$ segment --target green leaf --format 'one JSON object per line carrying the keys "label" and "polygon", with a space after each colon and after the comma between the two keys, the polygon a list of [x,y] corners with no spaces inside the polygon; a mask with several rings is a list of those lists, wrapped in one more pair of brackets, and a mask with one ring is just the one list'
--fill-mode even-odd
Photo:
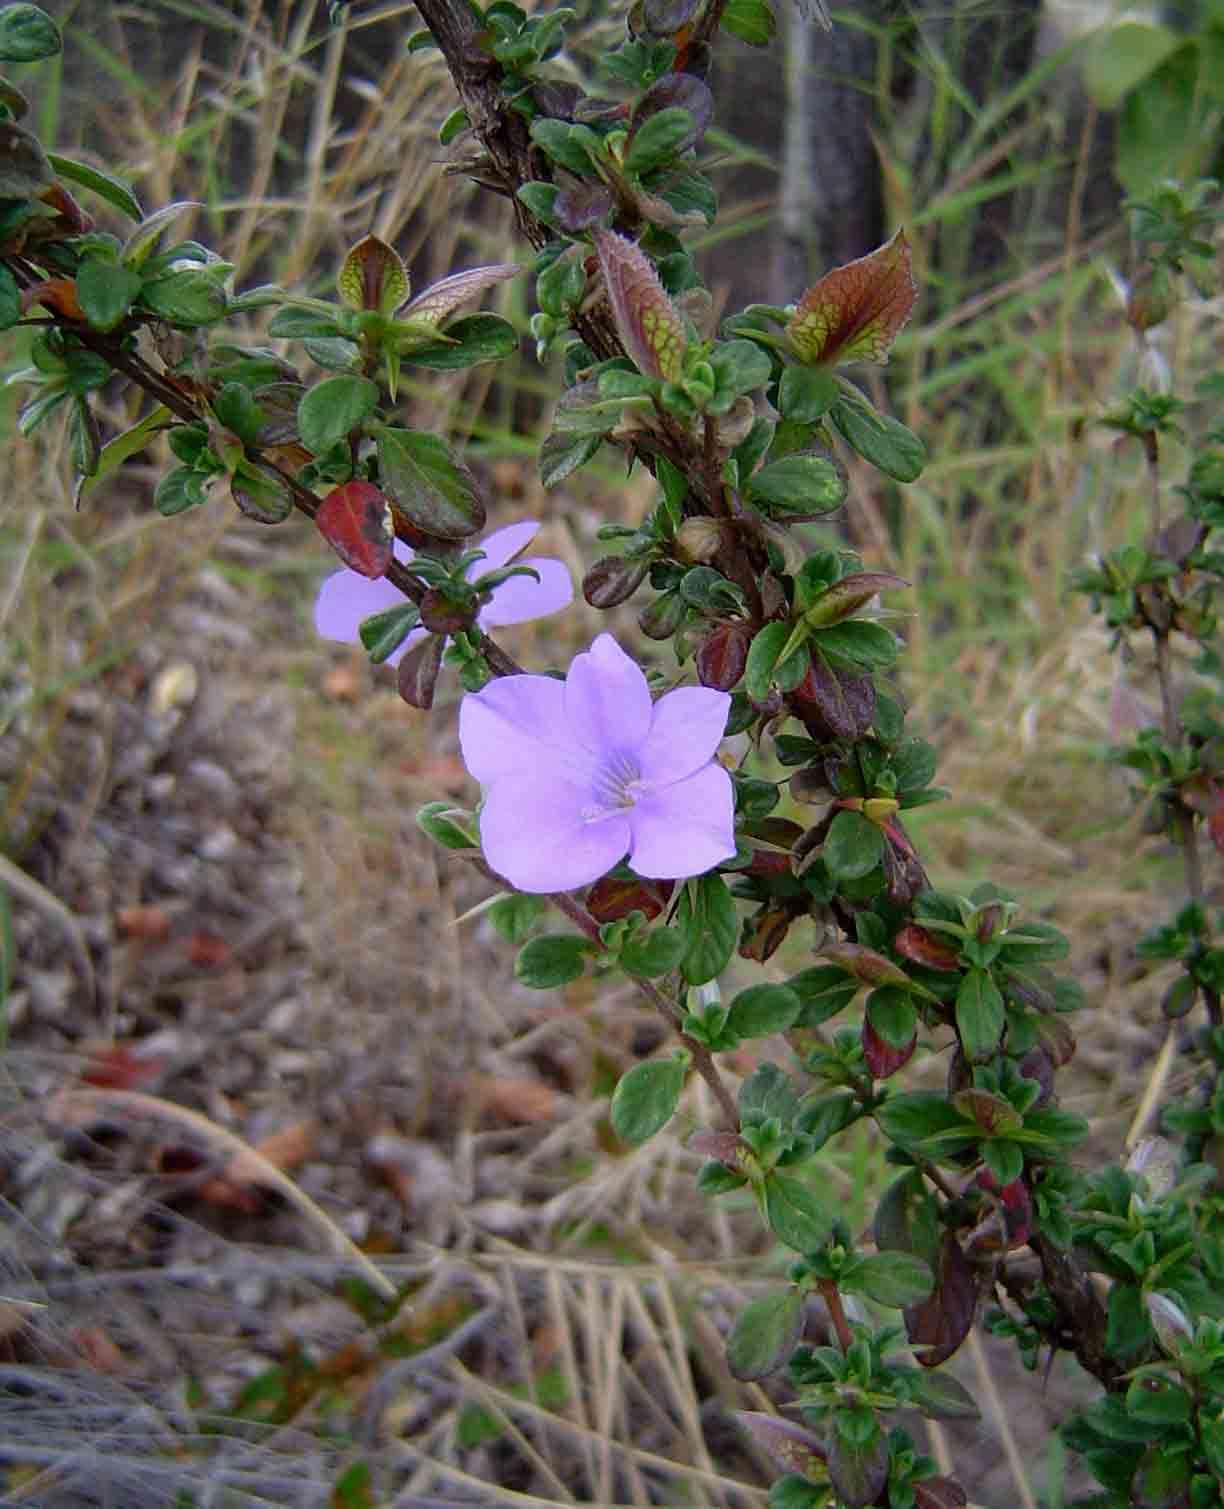
{"label": "green leaf", "polygon": [[749,502],[785,513],[814,514],[827,513],[841,506],[847,494],[847,480],[832,458],[808,453],[796,453],[764,467],[747,482],[747,497]]}
{"label": "green leaf", "polygon": [[376,433],[381,484],[407,518],[422,531],[446,539],[461,540],[479,531],[485,520],[485,510],[471,472],[457,460],[439,437],[428,432],[379,426]]}
{"label": "green leaf", "polygon": [[49,151],[46,158],[58,176],[90,190],[134,221],[140,222],[143,215],[142,207],[129,187],[120,180],[98,169]]}
{"label": "green leaf", "polygon": [[[342,339],[342,331],[334,316],[318,309],[290,306],[279,309],[273,317],[268,328],[269,335],[287,339]],[[345,341],[355,349],[353,343]]]}
{"label": "green leaf", "polygon": [[1165,176],[1184,150],[1192,130],[1199,69],[1196,47],[1188,42],[1170,55],[1161,66],[1126,96],[1118,125],[1115,173],[1131,196],[1143,195]]}
{"label": "green leaf", "polygon": [[726,1345],[727,1363],[733,1376],[742,1381],[753,1381],[771,1374],[784,1365],[800,1339],[803,1320],[803,1297],[798,1289],[792,1288],[759,1297],[749,1302],[737,1317]]}
{"label": "green leaf", "polygon": [[572,134],[568,122],[549,118],[538,118],[531,123],[531,137],[550,159],[578,177],[589,177],[592,172],[592,160],[586,149],[581,132]]}
{"label": "green leaf", "polygon": [[784,371],[780,382],[778,408],[783,417],[796,423],[813,424],[819,422],[840,396],[840,387],[831,373],[817,368],[800,365],[788,365]]}
{"label": "green leaf", "polygon": [[439,141],[441,145],[447,145],[469,127],[470,123],[466,110],[462,107],[457,107],[447,115],[439,130]]}
{"label": "green leaf", "polygon": [[676,916],[676,925],[687,939],[687,948],[680,967],[685,980],[691,985],[701,985],[713,979],[725,968],[733,953],[738,935],[738,923],[734,902],[726,883],[720,875],[708,874],[687,882],[682,892]]}
{"label": "green leaf", "polygon": [[612,1099],[611,1118],[613,1129],[622,1140],[635,1145],[645,1142],[671,1120],[678,1103],[691,1056],[683,1050],[671,1058],[637,1064],[620,1079]]}
{"label": "green leaf", "polygon": [[631,135],[623,162],[624,168],[633,175],[640,177],[663,165],[675,157],[684,144],[692,139],[695,123],[693,115],[681,106],[670,106],[650,115]]}
{"label": "green leaf", "polygon": [[803,1102],[795,1123],[796,1127],[810,1139],[812,1151],[818,1151],[832,1137],[858,1119],[861,1111],[855,1096],[849,1092],[837,1092]]}
{"label": "green leaf", "polygon": [[921,473],[927,462],[926,448],[923,441],[898,420],[879,413],[859,390],[843,381],[838,400],[828,411],[828,417],[850,447],[879,470],[900,482],[913,482]]}
{"label": "green leaf", "polygon": [[959,987],[956,1000],[956,1025],[966,1057],[972,1062],[983,1062],[992,1058],[999,1048],[1005,1024],[1005,1005],[1000,991],[987,969],[974,968],[966,974]]}
{"label": "green leaf", "polygon": [[511,893],[501,897],[488,908],[487,916],[497,932],[506,942],[517,945],[526,941],[534,927],[546,911],[546,904],[541,896],[519,893]]}
{"label": "green leaf", "polygon": [[405,362],[435,370],[458,370],[486,362],[500,360],[517,352],[519,344],[519,336],[513,325],[501,317],[490,313],[479,313],[453,319],[446,324],[444,334],[447,339],[405,350],[404,357]]}
{"label": "green leaf", "polygon": [[876,1034],[889,1046],[895,1049],[906,1049],[913,1040],[917,1027],[917,1013],[912,999],[907,992],[896,987],[886,986],[875,990],[867,1001],[867,1018]]}
{"label": "green leaf", "polygon": [[752,46],[766,47],[774,36],[777,24],[774,11],[766,0],[729,0],[721,14],[721,25],[723,29]]}
{"label": "green leaf", "polygon": [[54,175],[49,162],[37,137],[11,120],[0,121],[0,199],[22,200],[35,198],[54,184]]}
{"label": "green leaf", "polygon": [[853,1000],[861,987],[859,980],[847,976],[845,971],[834,965],[819,965],[808,968],[789,978],[786,984],[800,996],[802,1010],[797,1024],[804,1027],[815,1027],[839,1013]]}
{"label": "green leaf", "polygon": [[1119,1281],[1115,1283],[1109,1293],[1107,1312],[1106,1347],[1115,1356],[1125,1358],[1139,1351],[1152,1339],[1152,1329],[1143,1301],[1142,1291],[1138,1285]]}
{"label": "green leaf", "polygon": [[316,456],[321,456],[360,427],[376,411],[380,396],[377,384],[366,378],[355,375],[339,375],[325,379],[308,390],[298,405],[298,428],[302,444]]}
{"label": "green leaf", "polygon": [[211,273],[199,267],[189,267],[144,284],[140,293],[140,303],[156,316],[174,324],[192,327],[209,325],[221,319],[226,311],[226,291]]}
{"label": "green leaf", "polygon": [[558,485],[590,460],[596,454],[603,442],[601,433],[572,436],[555,432],[547,437],[541,447],[538,460],[538,471],[543,486],[550,489]]}
{"label": "green leaf", "polygon": [[420,609],[414,602],[404,602],[364,619],[359,626],[360,640],[373,664],[382,664],[396,651],[410,632],[419,625]]}
{"label": "green leaf", "polygon": [[1003,1138],[992,1138],[982,1142],[980,1149],[983,1161],[988,1169],[1000,1186],[1006,1186],[1022,1176],[1024,1165],[1023,1148],[1016,1142]]}
{"label": "green leaf", "polygon": [[946,1368],[926,1369],[904,1370],[904,1375],[911,1403],[930,1419],[980,1419],[980,1410],[971,1395]]}
{"label": "green leaf", "polygon": [[546,934],[531,940],[521,949],[515,961],[514,971],[517,981],[531,989],[552,989],[578,978],[585,972],[587,956],[593,952],[593,945],[584,937],[571,934]]}
{"label": "green leaf", "polygon": [[727,413],[739,396],[753,392],[763,387],[770,379],[772,364],[768,355],[754,342],[747,340],[735,340],[717,344],[707,358],[715,374],[715,394],[707,405],[708,411],[715,414]]}
{"label": "green leaf", "polygon": [[766,701],[775,682],[783,692],[794,690],[804,678],[810,661],[810,652],[803,642],[781,659],[792,639],[792,626],[784,621],[774,620],[758,631],[749,647],[744,674],[744,685],[749,697],[756,702]]}
{"label": "green leaf", "polygon": [[884,847],[884,838],[880,828],[858,812],[844,809],[836,812],[825,839],[821,853],[831,873],[839,879],[858,879],[872,872],[881,861]]}
{"label": "green leaf", "polygon": [[272,525],[283,522],[293,512],[293,498],[290,489],[280,477],[257,466],[239,462],[230,479],[230,491],[235,504],[244,515],[257,523]]}
{"label": "green leaf", "polygon": [[736,1104],[743,1125],[759,1125],[768,1120],[776,1119],[785,1127],[791,1124],[799,1108],[799,1096],[789,1077],[775,1064],[768,1062],[760,1065],[741,1084]]}
{"label": "green leaf", "polygon": [[57,55],[62,49],[62,41],[58,27],[49,15],[35,4],[19,3],[10,5],[0,11],[0,61],[24,63],[34,62]]}
{"label": "green leaf", "polygon": [[657,978],[678,967],[688,948],[688,938],[678,929],[660,926],[630,938],[618,954],[618,961],[626,973],[636,977]]}
{"label": "green leaf", "polygon": [[456,851],[472,850],[480,847],[471,813],[443,801],[433,801],[422,806],[416,814],[416,822],[423,832],[442,847]]}
{"label": "green leaf", "polygon": [[892,1096],[876,1112],[877,1121],[887,1136],[905,1148],[917,1148],[933,1139],[939,1139],[939,1146],[949,1152],[954,1152],[977,1141],[976,1129],[951,1105],[943,1094],[935,1092],[912,1092]]}
{"label": "green leaf", "polygon": [[1165,1426],[1189,1423],[1193,1408],[1193,1402],[1190,1394],[1170,1377],[1162,1374],[1152,1374],[1134,1378],[1125,1395],[1126,1410],[1134,1418],[1155,1426]]}
{"label": "green leaf", "polygon": [[1091,40],[1086,50],[1083,69],[1084,87],[1097,106],[1105,110],[1115,110],[1128,93],[1157,69],[1181,44],[1181,38],[1167,27],[1133,20],[1122,20],[1108,27]]}
{"label": "green leaf", "polygon": [[6,265],[0,262],[0,330],[9,329],[22,317],[20,292],[12,273]]}
{"label": "green leaf", "polygon": [[801,1009],[801,1003],[797,994],[784,985],[764,984],[747,988],[736,995],[731,1004],[727,1024],[729,1028],[741,1038],[765,1037],[789,1029],[795,1022]]}
{"label": "green leaf", "polygon": [[118,263],[92,259],[82,262],[77,274],[76,283],[78,301],[91,326],[102,331],[110,331],[123,320],[141,290],[142,282],[139,273]]}
{"label": "green leaf", "polygon": [[78,491],[78,501],[89,494],[95,485],[130,457],[145,449],[156,434],[174,423],[174,417],[166,407],[159,404],[139,422],[116,436],[101,449],[95,474],[81,482]]}
{"label": "green leaf", "polygon": [[206,499],[200,483],[201,474],[188,467],[179,467],[171,470],[160,479],[154,494],[154,507],[165,517],[171,517],[200,504]]}
{"label": "green leaf", "polygon": [[762,1195],[764,1217],[769,1228],[780,1241],[802,1253],[814,1252],[823,1246],[832,1228],[833,1216],[806,1184],[791,1176],[773,1172],[764,1182]]}
{"label": "green leaf", "polygon": [[887,1251],[858,1257],[842,1271],[838,1278],[839,1287],[849,1292],[861,1294],[881,1305],[897,1308],[920,1303],[931,1294],[934,1283],[933,1273],[927,1263],[911,1253],[900,1251]]}

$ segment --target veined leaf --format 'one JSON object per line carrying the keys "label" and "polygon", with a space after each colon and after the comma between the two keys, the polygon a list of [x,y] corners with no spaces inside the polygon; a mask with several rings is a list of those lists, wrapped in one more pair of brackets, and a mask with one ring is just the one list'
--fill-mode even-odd
{"label": "veined leaf", "polygon": [[912,276],[912,255],[903,231],[898,231],[891,241],[866,256],[832,270],[804,293],[786,329],[792,348],[804,362],[826,366],[855,361],[886,362],[891,345],[911,314],[918,292]]}
{"label": "veined leaf", "polygon": [[681,375],[687,338],[682,317],[663,288],[653,264],[637,245],[610,231],[595,230],[593,237],[617,330],[629,356],[642,373],[667,381],[677,381]]}

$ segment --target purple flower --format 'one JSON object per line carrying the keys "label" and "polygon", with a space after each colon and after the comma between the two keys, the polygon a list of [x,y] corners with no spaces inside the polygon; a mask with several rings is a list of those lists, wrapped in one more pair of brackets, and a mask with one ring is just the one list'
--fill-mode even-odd
{"label": "purple flower", "polygon": [[568,891],[597,880],[627,854],[630,867],[643,877],[676,879],[699,875],[734,854],[734,797],[730,774],[713,758],[724,733],[731,698],[726,693],[698,687],[678,688],[653,703],[644,674],[609,634],[603,634],[573,660],[565,682],[534,674],[501,678],[462,699],[459,738],[466,767],[485,789],[480,824],[483,851],[490,866],[522,892]]}
{"label": "purple flower", "polygon": [[[404,603],[404,597],[386,578],[370,579],[346,568],[327,577],[319,588],[314,611],[315,627],[320,636],[348,643],[359,643],[359,625],[365,618]],[[539,581],[527,576],[512,577],[494,589],[492,599],[481,610],[476,621],[483,630],[529,621],[558,611],[572,602],[573,590],[570,573],[561,561],[551,558],[528,557],[518,564],[529,566],[539,573]],[[525,549],[541,527],[538,521],[525,520],[492,532],[480,545],[486,557],[468,567],[465,574],[469,582],[511,563],[521,550]],[[426,629],[413,629],[385,663],[395,666],[406,652],[426,635]],[[409,565],[412,558],[408,548],[397,539],[393,546],[396,558]]]}

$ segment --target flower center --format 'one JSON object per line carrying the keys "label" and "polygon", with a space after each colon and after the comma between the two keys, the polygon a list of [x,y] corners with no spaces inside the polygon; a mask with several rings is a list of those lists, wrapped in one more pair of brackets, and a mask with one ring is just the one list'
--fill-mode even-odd
{"label": "flower center", "polygon": [[610,753],[596,769],[591,784],[592,801],[582,808],[582,817],[585,822],[595,822],[632,808],[645,790],[638,764],[633,754],[619,750]]}

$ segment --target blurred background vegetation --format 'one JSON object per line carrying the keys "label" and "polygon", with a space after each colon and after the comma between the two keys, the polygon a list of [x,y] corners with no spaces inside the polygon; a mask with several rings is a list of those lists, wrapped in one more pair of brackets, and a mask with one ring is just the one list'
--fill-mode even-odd
{"label": "blurred background vegetation", "polygon": [[[411,821],[422,800],[468,793],[454,740],[454,699],[422,718],[358,652],[313,639],[312,594],[333,561],[303,524],[262,531],[218,501],[172,522],[151,510],[161,454],[137,458],[74,509],[68,459],[54,425],[21,439],[15,389],[0,391],[0,1200],[0,1502],[57,1505],[764,1504],[767,1476],[726,1415],[760,1396],[726,1376],[716,1336],[738,1304],[753,1223],[697,1204],[681,1137],[626,1153],[606,1128],[607,1097],[618,1074],[659,1039],[619,985],[534,996],[508,984],[511,952],[480,909],[487,887],[436,858]],[[837,538],[910,581],[901,682],[953,796],[912,822],[932,874],[949,890],[987,876],[1011,886],[1070,934],[1091,1006],[1081,1020],[1074,1099],[1106,1150],[1120,1144],[1157,1048],[1161,983],[1131,953],[1155,897],[1177,889],[1177,859],[1143,832],[1107,751],[1157,700],[1140,663],[1118,677],[1103,632],[1065,588],[1073,564],[1144,533],[1142,457],[1093,421],[1136,382],[1192,397],[1224,350],[1218,277],[1194,267],[1200,287],[1140,342],[1123,319],[1130,250],[1123,200],[1168,173],[1194,178],[1221,162],[1224,8],[1215,0],[1130,11],[1032,0],[865,0],[836,12],[830,38],[785,5],[770,52],[723,43],[711,82],[721,111],[704,149],[722,198],[718,225],[698,241],[715,300],[789,302],[828,265],[861,255],[904,223],[920,270],[920,307],[872,394],[926,439],[932,464],[903,491],[859,470]],[[454,100],[437,55],[406,52],[411,6],[352,2],[333,27],[317,0],[81,0],[49,7],[67,29],[65,56],[25,71],[43,141],[123,174],[148,206],[201,201],[178,225],[235,263],[235,281],[326,291],[345,249],[371,230],[398,247],[418,287],[461,267],[520,257],[507,207],[464,180],[437,133]],[[607,462],[547,495],[534,474],[534,443],[559,375],[536,366],[526,339],[519,359],[403,389],[406,422],[454,436],[488,490],[493,521],[544,520],[539,547],[581,569],[600,523],[637,521],[652,490]],[[1079,1385],[1061,1360],[1046,1392],[976,1340],[960,1361],[985,1409],[981,1431],[931,1437],[987,1506],[1062,1504],[1064,1464],[1046,1434]],[[506,633],[524,663],[561,664],[609,622],[580,604],[566,618]],[[865,1135],[827,1171],[858,1223],[887,1171]],[[620,12],[580,2],[573,65],[592,76]],[[527,330],[529,278],[497,291],[496,307]],[[116,429],[138,416],[137,396],[116,385],[104,405]],[[633,613],[619,609],[611,627],[632,640]],[[3,361],[24,364],[15,332]]]}

